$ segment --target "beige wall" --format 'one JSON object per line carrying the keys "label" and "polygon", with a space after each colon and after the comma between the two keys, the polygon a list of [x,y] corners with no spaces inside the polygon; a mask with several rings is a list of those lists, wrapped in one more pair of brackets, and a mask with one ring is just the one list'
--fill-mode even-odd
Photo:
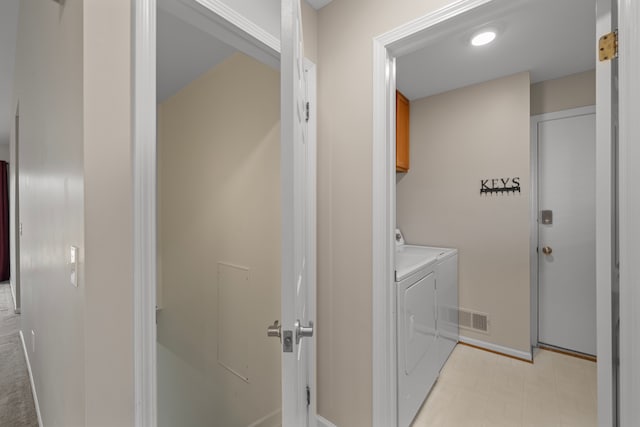
{"label": "beige wall", "polygon": [[304,46],[305,57],[317,64],[317,15],[318,17],[317,11],[310,6],[307,2],[303,0],[301,4]]}
{"label": "beige wall", "polygon": [[[22,330],[25,335],[44,426],[121,426],[134,425],[133,375],[131,137],[131,101],[130,2],[126,0],[105,2],[101,0],[67,0],[62,3],[25,0],[20,3],[20,10],[14,105],[20,108],[19,186],[23,233],[21,240]],[[71,244],[80,247],[79,288],[70,285],[68,258]],[[10,156],[16,165],[15,131],[11,136]],[[35,332],[35,351],[31,346],[31,331]]]}
{"label": "beige wall", "polygon": [[[20,10],[14,90],[16,106],[19,102],[21,119],[20,140],[20,186],[23,232],[21,240],[22,302],[21,328],[26,342],[44,424],[48,426],[85,426],[85,405],[86,353],[84,300],[86,287],[82,267],[79,274],[80,288],[71,286],[67,264],[70,244],[84,249],[83,122],[83,0],[67,0],[63,8],[53,1],[24,0],[20,2]],[[15,133],[12,129],[11,143],[12,159],[15,160]],[[35,332],[35,349],[31,345],[31,331]]]}
{"label": "beige wall", "polygon": [[319,98],[318,139],[318,408],[321,415],[341,427],[363,427],[371,425],[372,401],[372,282],[371,208],[372,138],[372,38],[452,2],[448,0],[335,0],[318,12],[318,94]]}
{"label": "beige wall", "polygon": [[[0,160],[6,161],[9,162],[10,158],[10,148],[9,144],[4,144],[6,145],[0,145]],[[13,119],[12,122],[13,124]]]}
{"label": "beige wall", "polygon": [[[280,317],[280,113],[279,72],[239,52],[215,67],[159,106],[159,173],[160,219],[163,308],[158,317],[159,369],[159,426],[199,426],[204,425],[247,426],[280,408],[280,349],[277,341],[266,336],[265,327]],[[219,291],[219,262],[248,268],[248,283],[242,292],[242,283],[233,283],[242,303],[233,302],[224,291]],[[243,381],[218,363],[218,355],[228,352],[235,355],[240,366],[231,368],[248,372],[249,382]],[[230,314],[222,309],[228,306],[246,323],[233,324],[231,329],[220,324]],[[226,332],[241,339],[233,343],[225,342]]]}
{"label": "beige wall", "polygon": [[[529,73],[521,73],[411,102],[411,170],[405,175],[399,175],[397,187],[397,222],[408,243],[439,246],[456,247],[459,251],[459,303],[461,308],[489,314],[490,330],[488,335],[461,329],[461,335],[526,352],[530,349],[529,206],[530,189],[529,106]],[[508,195],[480,195],[480,179],[520,177],[522,192]]]}
{"label": "beige wall", "polygon": [[531,85],[531,115],[535,115],[547,113],[586,106],[595,105],[595,69],[584,72],[571,75],[557,79],[544,81]]}
{"label": "beige wall", "polygon": [[131,87],[132,72],[131,55],[131,0],[84,0],[84,166],[85,188],[85,251],[86,255],[85,340],[86,378],[85,383],[86,417],[84,425],[94,427],[130,426],[134,423],[133,288],[133,229]]}

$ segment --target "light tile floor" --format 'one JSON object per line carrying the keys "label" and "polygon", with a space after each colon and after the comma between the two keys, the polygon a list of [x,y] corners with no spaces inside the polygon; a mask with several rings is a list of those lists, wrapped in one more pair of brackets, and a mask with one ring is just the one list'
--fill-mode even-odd
{"label": "light tile floor", "polygon": [[463,345],[458,345],[451,355],[430,395],[415,419],[413,427],[570,427],[582,427],[597,426],[597,406],[596,363],[544,350],[536,351],[533,364],[513,359]]}

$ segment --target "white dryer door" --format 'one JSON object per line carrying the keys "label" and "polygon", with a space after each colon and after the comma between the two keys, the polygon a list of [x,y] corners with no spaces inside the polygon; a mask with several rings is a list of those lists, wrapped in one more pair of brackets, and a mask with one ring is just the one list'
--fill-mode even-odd
{"label": "white dryer door", "polygon": [[405,374],[409,375],[430,351],[434,351],[436,343],[435,274],[432,272],[424,278],[407,288],[404,292],[404,309],[403,328],[405,351]]}

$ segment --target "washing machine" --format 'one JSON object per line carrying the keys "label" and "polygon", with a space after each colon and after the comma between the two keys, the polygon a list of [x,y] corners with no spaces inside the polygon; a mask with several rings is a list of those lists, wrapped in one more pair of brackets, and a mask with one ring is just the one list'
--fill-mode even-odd
{"label": "washing machine", "polygon": [[399,244],[396,248],[396,305],[398,404],[398,427],[409,427],[436,381],[441,369],[458,341],[458,328],[457,249]]}

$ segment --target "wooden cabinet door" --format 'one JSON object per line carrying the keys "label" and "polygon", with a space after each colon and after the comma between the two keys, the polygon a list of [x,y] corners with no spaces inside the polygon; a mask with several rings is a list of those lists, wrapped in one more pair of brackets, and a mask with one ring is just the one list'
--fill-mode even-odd
{"label": "wooden cabinet door", "polygon": [[406,172],[409,170],[410,162],[410,104],[408,99],[398,91],[396,91],[396,172]]}

